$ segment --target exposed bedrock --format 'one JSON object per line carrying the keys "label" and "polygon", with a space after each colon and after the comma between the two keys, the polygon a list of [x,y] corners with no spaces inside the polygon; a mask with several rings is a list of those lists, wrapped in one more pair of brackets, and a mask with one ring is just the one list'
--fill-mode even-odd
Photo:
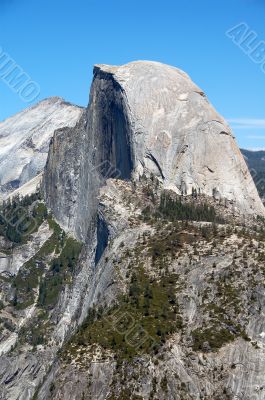
{"label": "exposed bedrock", "polygon": [[84,239],[88,225],[97,207],[97,199],[98,188],[107,177],[133,178],[137,180],[142,174],[153,174],[163,181],[165,187],[171,188],[179,193],[190,194],[193,187],[205,194],[226,198],[234,202],[236,207],[243,213],[264,214],[264,208],[244,160],[227,123],[213,108],[200,88],[197,87],[185,73],[176,68],[155,62],[140,61],[117,67],[97,64],[94,69],[94,77],[91,89],[89,105],[75,128],[62,129],[56,132],[51,147],[44,178],[44,188],[46,200],[57,218],[65,228],[74,232],[78,238]]}
{"label": "exposed bedrock", "polygon": [[[32,192],[35,190],[37,185],[34,180],[36,176],[43,172],[47,158],[50,140],[53,135],[55,130],[64,127],[74,127],[82,112],[83,108],[65,102],[62,98],[52,97],[42,101],[35,105],[1,122],[0,123],[0,197],[7,198],[10,194],[24,185],[31,182]],[[21,194],[26,194],[24,190]]]}
{"label": "exposed bedrock", "polygon": [[67,128],[56,131],[51,144],[43,182],[44,193],[48,205],[53,211],[55,216],[65,229],[71,231],[80,239],[85,240],[88,228],[97,211],[97,200],[98,190],[107,178],[113,178],[130,179],[133,168],[131,134],[131,129],[122,88],[113,80],[111,75],[103,73],[96,68],[91,90],[89,105],[74,128]]}

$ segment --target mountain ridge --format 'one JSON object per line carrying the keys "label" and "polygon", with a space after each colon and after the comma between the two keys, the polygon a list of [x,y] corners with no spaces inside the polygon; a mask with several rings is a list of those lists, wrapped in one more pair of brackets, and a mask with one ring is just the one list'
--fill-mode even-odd
{"label": "mountain ridge", "polygon": [[50,140],[55,130],[64,125],[74,125],[79,117],[82,109],[65,102],[62,98],[57,97],[53,97],[44,100],[31,107],[16,114],[0,123],[0,143],[1,147],[0,158],[0,192],[3,197],[7,197],[12,191],[30,180],[43,171],[46,162]]}
{"label": "mountain ridge", "polygon": [[75,110],[72,126],[65,126],[65,121],[52,133],[41,185],[28,196],[18,195],[32,180],[17,189],[12,198],[0,205],[0,400],[75,400],[86,399],[109,400],[219,400],[237,398],[263,400],[265,361],[264,245],[265,231],[263,207],[245,162],[225,121],[216,112],[200,89],[175,68],[152,62],[138,62],[119,67],[96,66],[87,109]]}
{"label": "mountain ridge", "polygon": [[[106,178],[113,177],[114,171],[122,179],[132,179],[136,181],[143,175],[153,175],[163,183],[164,187],[175,191],[179,194],[192,194],[192,189],[210,196],[215,195],[233,202],[235,207],[240,213],[265,215],[265,210],[244,160],[229,127],[221,116],[217,113],[198,87],[184,74],[177,69],[160,63],[137,61],[118,67],[96,65],[94,72],[94,77],[91,87],[89,104],[76,128],[63,130],[53,138],[43,181],[44,196],[48,206],[65,229],[73,232],[80,239],[84,240],[92,216],[85,206],[89,203],[96,207],[97,197],[96,193]],[[76,145],[72,144],[75,137]],[[62,182],[68,182],[66,187]]]}
{"label": "mountain ridge", "polygon": [[241,151],[244,156],[249,168],[254,181],[257,187],[258,192],[260,196],[264,203],[265,195],[265,151],[263,150],[259,150],[253,151],[245,149],[241,149]]}

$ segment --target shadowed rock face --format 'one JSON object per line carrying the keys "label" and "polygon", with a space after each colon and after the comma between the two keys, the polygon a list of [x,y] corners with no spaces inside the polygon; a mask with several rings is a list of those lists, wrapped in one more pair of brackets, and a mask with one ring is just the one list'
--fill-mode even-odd
{"label": "shadowed rock face", "polygon": [[[133,62],[124,66],[116,67],[101,65],[97,66],[95,79],[104,73],[119,85],[124,104],[123,108],[126,112],[126,118],[129,122],[131,150],[133,156],[133,164],[134,176],[137,177],[143,173],[153,173],[162,179],[165,185],[179,192],[191,193],[193,187],[210,196],[215,191],[221,196],[233,201],[241,211],[249,213],[254,212],[264,214],[264,210],[259,198],[255,187],[229,127],[225,121],[211,106],[201,89],[196,86],[185,73],[175,68],[155,62]],[[109,101],[114,101],[108,97]]]}
{"label": "shadowed rock face", "polygon": [[74,128],[67,128],[56,131],[51,144],[43,182],[43,187],[47,204],[53,211],[56,218],[66,230],[71,230],[80,240],[85,240],[88,228],[93,219],[95,223],[95,214],[97,210],[97,200],[98,190],[107,178],[113,178],[130,179],[133,168],[131,137],[131,129],[122,88],[113,80],[111,75],[106,74],[95,67],[95,74],[91,90],[89,105]]}
{"label": "shadowed rock face", "polygon": [[193,188],[208,195],[226,198],[234,202],[236,208],[241,212],[249,214],[264,214],[264,208],[258,194],[245,162],[239,150],[229,127],[225,121],[209,103],[203,92],[190,79],[185,73],[173,67],[154,62],[140,61],[118,67],[99,65],[95,66],[89,105],[77,127],[60,131],[55,134],[44,179],[45,194],[48,204],[53,210],[57,219],[80,238],[84,238],[93,213],[90,208],[96,208],[97,191],[106,177],[114,177],[127,179],[131,177],[136,180],[142,175],[156,175],[163,183],[166,188],[170,188],[179,193],[191,194]]}
{"label": "shadowed rock face", "polygon": [[63,127],[75,125],[81,114],[82,108],[65,102],[62,98],[57,97],[53,97],[42,101],[30,108],[23,111],[0,123],[0,195],[5,197],[14,191],[30,181],[43,171],[47,158],[50,140],[53,135],[55,130]]}
{"label": "shadowed rock face", "polygon": [[[126,101],[122,87],[113,79],[112,75],[106,74],[95,66],[94,73],[94,78],[89,114],[94,118],[95,124],[94,129],[97,136],[99,153],[98,156],[99,165],[102,164],[101,173],[106,177],[118,177],[122,179],[129,179],[133,168],[131,138],[131,126],[128,117],[128,113]],[[91,104],[96,100],[95,107]]]}
{"label": "shadowed rock face", "polygon": [[[0,335],[0,399],[77,400],[84,398],[100,399],[141,397],[146,400],[157,398],[164,400],[250,398],[264,399],[265,302],[264,297],[264,236],[261,222],[248,218],[241,227],[242,218],[235,213],[231,205],[202,195],[195,199],[188,196],[183,207],[203,205],[205,200],[214,207],[229,224],[221,225],[203,222],[176,222],[175,216],[161,221],[160,202],[164,187],[169,187],[177,192],[190,193],[193,187],[216,198],[225,197],[232,199],[243,213],[264,213],[252,181],[229,129],[223,119],[216,114],[202,93],[182,71],[156,63],[139,62],[120,67],[96,66],[89,104],[75,126],[56,130],[50,145],[43,183],[45,200],[62,226],[84,242],[76,263],[65,240],[71,239],[46,219],[26,244],[16,246],[0,236],[0,282],[0,312],[4,329]],[[76,331],[93,307],[98,309],[98,320],[102,323],[96,331],[86,324],[79,331],[87,328],[85,341],[79,341]],[[138,341],[142,344],[142,325],[146,317],[151,319],[147,327],[148,338],[160,344],[158,354],[141,352]],[[126,331],[116,342],[117,313],[111,314],[111,304],[118,304],[122,315],[129,316]],[[52,296],[54,285],[59,291],[45,304],[41,295],[44,287]],[[67,249],[67,271],[57,267],[63,251]],[[137,350],[132,358],[127,355],[135,345]],[[19,285],[19,294],[23,301],[19,303],[15,284]],[[35,282],[32,288],[23,282],[30,282],[29,276]],[[135,315],[135,291],[139,301]],[[151,174],[156,175],[161,182],[147,177]],[[169,335],[161,332],[168,325]],[[140,305],[149,292],[149,300]],[[136,325],[130,324],[130,313]],[[144,174],[148,179],[139,179]]]}

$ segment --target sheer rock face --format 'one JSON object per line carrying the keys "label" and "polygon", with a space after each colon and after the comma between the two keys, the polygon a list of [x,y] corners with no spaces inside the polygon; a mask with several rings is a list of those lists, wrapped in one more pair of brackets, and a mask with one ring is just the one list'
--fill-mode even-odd
{"label": "sheer rock face", "polygon": [[[168,233],[176,233],[175,221],[161,226],[161,221],[147,223],[142,217],[146,206],[155,206],[147,193],[151,178],[137,183],[125,181],[131,178],[137,181],[142,174],[159,176],[163,186],[190,193],[193,186],[210,195],[227,197],[235,201],[241,211],[264,213],[252,181],[232,136],[224,121],[216,114],[200,91],[185,74],[173,68],[159,64],[141,62],[122,67],[95,66],[89,107],[82,112],[76,125],[56,130],[51,143],[43,181],[44,198],[60,224],[85,242],[72,278],[63,285],[55,305],[49,304],[48,321],[43,318],[44,344],[33,345],[25,332],[30,332],[42,309],[39,303],[40,281],[34,291],[36,297],[33,305],[13,313],[13,287],[8,278],[22,268],[21,264],[28,260],[51,236],[47,224],[42,225],[32,238],[31,245],[19,246],[12,252],[16,260],[3,253],[0,267],[5,279],[0,280],[5,309],[0,310],[2,316],[6,311],[15,325],[15,332],[7,324],[0,349],[0,399],[92,399],[120,398],[121,394],[129,393],[147,400],[153,397],[166,400],[237,397],[263,399],[265,333],[263,317],[265,308],[263,289],[264,272],[260,266],[264,256],[263,244],[252,238],[252,229],[245,238],[214,225],[211,229],[216,229],[213,239],[198,236],[197,222],[187,237],[187,243],[182,243],[183,225],[173,241]],[[88,346],[81,346],[70,358],[58,350],[64,350],[64,344],[86,317],[90,308],[100,306],[105,310],[119,301],[119,295],[128,293],[133,271],[139,267],[144,268],[146,274],[160,282],[162,274],[175,273],[179,278],[174,291],[181,316],[184,323],[165,343],[157,356],[137,356],[134,365],[125,361],[119,371],[113,354],[96,352]],[[234,342],[227,342],[217,351],[192,350],[192,333],[198,329],[214,328],[216,323],[235,334]],[[161,245],[166,241],[170,246],[160,264],[156,264],[150,251],[155,242]],[[161,196],[157,192],[157,205]],[[220,207],[220,202],[210,199]],[[205,232],[205,222],[200,229]],[[171,257],[172,248],[177,251]]]}
{"label": "sheer rock face", "polygon": [[92,197],[92,192],[93,182],[89,180],[89,170],[88,163],[89,157],[88,153],[90,149],[88,145],[88,140],[85,130],[86,116],[84,112],[75,128],[66,128],[56,131],[54,136],[50,144],[50,149],[44,174],[43,181],[43,189],[47,205],[51,208],[55,217],[60,223],[66,231],[72,231],[79,238],[84,239],[87,229],[87,225],[86,221],[92,212],[92,202],[88,200]]}
{"label": "sheer rock face", "polygon": [[51,144],[43,181],[43,187],[46,201],[57,219],[66,231],[72,231],[78,239],[85,240],[88,228],[96,213],[98,189],[102,186],[106,178],[113,177],[125,179],[130,178],[133,167],[132,156],[131,129],[122,88],[107,74],[99,72],[95,68],[95,76],[91,87],[90,102],[88,107],[75,127],[63,129],[56,131]]}
{"label": "sheer rock face", "polygon": [[225,198],[234,202],[240,212],[250,214],[264,214],[264,209],[246,165],[227,123],[212,107],[203,93],[190,79],[185,73],[173,67],[154,62],[134,62],[118,67],[99,65],[95,66],[89,105],[77,127],[60,131],[55,134],[44,179],[44,190],[48,204],[64,227],[72,231],[80,238],[84,238],[91,216],[88,203],[95,204],[98,183],[102,178],[109,177],[132,178],[137,180],[143,174],[154,174],[164,182],[164,186],[172,189],[179,193],[190,194],[194,188],[203,193]]}
{"label": "sheer rock face", "polygon": [[81,114],[82,108],[66,103],[62,98],[54,97],[42,101],[36,105],[19,113],[12,117],[0,123],[0,192],[3,197],[8,195],[18,188],[30,181],[43,171],[47,158],[50,140],[57,128],[68,126],[74,126]]}
{"label": "sheer rock face", "polygon": [[134,62],[124,66],[114,67],[100,65],[95,67],[95,79],[105,80],[109,79],[113,82],[113,86],[119,86],[118,97],[115,92],[106,92],[106,97],[110,103],[119,104],[123,101],[124,117],[130,127],[129,140],[131,147],[130,151],[132,155],[133,173],[136,177],[145,172],[155,174],[163,180],[165,185],[178,191],[190,194],[193,187],[210,196],[215,192],[219,195],[235,202],[240,210],[247,213],[254,212],[264,214],[264,210],[249,172],[228,125],[209,103],[201,89],[196,86],[185,73],[175,68],[155,62]]}

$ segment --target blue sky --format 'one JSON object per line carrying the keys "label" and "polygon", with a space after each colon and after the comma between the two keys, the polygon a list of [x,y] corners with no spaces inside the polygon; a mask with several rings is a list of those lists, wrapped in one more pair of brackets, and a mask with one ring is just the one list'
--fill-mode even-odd
{"label": "blue sky", "polygon": [[[225,33],[242,22],[256,34],[255,40],[257,45],[265,41],[265,0],[108,0],[19,0],[0,0],[0,50],[11,57],[14,61],[40,88],[39,100],[51,96],[62,96],[67,100],[80,105],[87,105],[93,65],[97,63],[120,64],[139,59],[154,60],[170,64],[185,70],[204,91],[217,110],[230,120],[240,146],[247,148],[265,148],[265,66],[263,72],[259,59],[251,57],[249,52],[234,43],[236,37],[234,32],[234,41]],[[3,78],[0,77],[0,121],[30,105],[22,101],[17,91],[12,91]]]}

